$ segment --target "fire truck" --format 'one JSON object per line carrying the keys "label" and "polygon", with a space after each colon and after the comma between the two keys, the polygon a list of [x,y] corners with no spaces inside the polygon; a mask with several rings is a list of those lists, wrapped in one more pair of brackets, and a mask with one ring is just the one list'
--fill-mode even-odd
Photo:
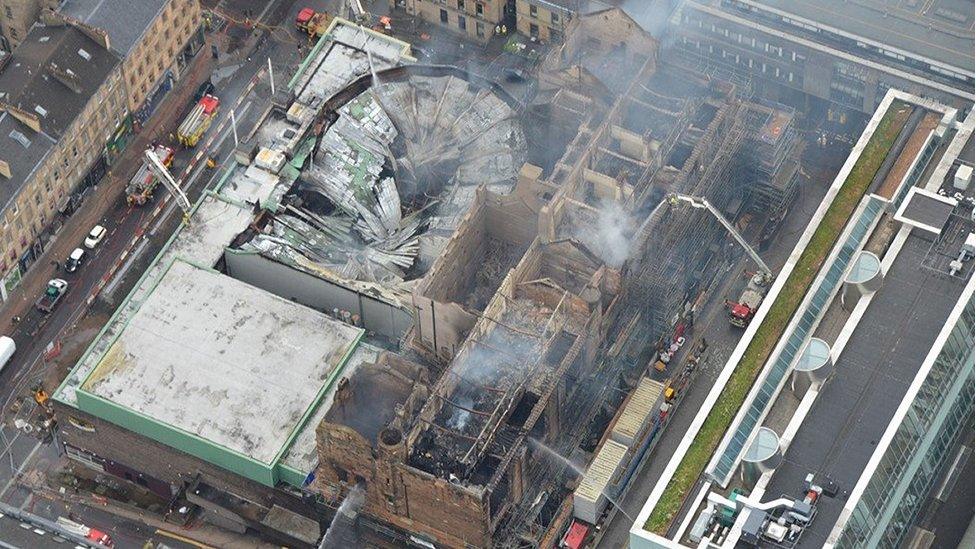
{"label": "fire truck", "polygon": [[664,198],[674,204],[685,201],[695,208],[706,210],[717,219],[742,248],[747,252],[759,269],[751,278],[747,286],[737,301],[728,300],[725,304],[728,309],[730,324],[737,327],[746,327],[753,318],[767,291],[767,287],[773,278],[772,271],[760,257],[756,251],[748,244],[735,227],[713,206],[704,198],[685,195],[675,193],[671,193]]}
{"label": "fire truck", "polygon": [[726,300],[726,306],[728,310],[730,324],[737,327],[744,328],[750,323],[763,299],[768,288],[769,278],[763,273],[756,273],[750,279],[748,284],[741,294],[737,301]]}
{"label": "fire truck", "polygon": [[[152,196],[153,191],[158,184],[159,180],[144,161],[134,176],[129,182],[126,188],[126,200],[129,205],[141,206],[147,203]],[[171,167],[174,157],[174,150],[161,144],[158,144],[151,148],[166,167]]]}
{"label": "fire truck", "polygon": [[295,23],[297,28],[306,33],[313,38],[317,38],[324,34],[328,28],[333,18],[328,12],[317,12],[311,8],[305,7],[297,15]]}
{"label": "fire truck", "polygon": [[205,94],[191,110],[178,128],[176,137],[179,142],[187,147],[194,147],[209,127],[216,117],[220,103],[218,98],[210,94]]}
{"label": "fire truck", "polygon": [[61,528],[78,536],[80,536],[106,547],[114,547],[114,542],[111,537],[106,533],[96,529],[69,519],[64,517],[58,517],[56,522]]}

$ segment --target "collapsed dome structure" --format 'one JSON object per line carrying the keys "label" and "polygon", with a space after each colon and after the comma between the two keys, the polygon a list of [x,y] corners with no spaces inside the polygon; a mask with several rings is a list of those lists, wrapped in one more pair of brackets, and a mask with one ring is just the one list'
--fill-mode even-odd
{"label": "collapsed dome structure", "polygon": [[248,244],[264,254],[283,255],[305,266],[327,269],[345,279],[392,285],[418,278],[429,268],[473,201],[480,185],[498,194],[509,194],[526,157],[526,140],[513,99],[488,82],[478,82],[458,68],[410,66],[391,69],[362,77],[335,96],[334,104],[325,106],[325,119],[328,124],[295,185],[288,192],[268,234],[260,235]]}

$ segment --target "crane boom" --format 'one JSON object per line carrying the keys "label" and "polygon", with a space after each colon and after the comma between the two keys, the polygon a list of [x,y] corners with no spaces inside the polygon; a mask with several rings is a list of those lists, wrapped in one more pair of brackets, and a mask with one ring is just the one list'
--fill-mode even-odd
{"label": "crane boom", "polygon": [[766,277],[771,279],[772,275],[772,271],[764,261],[760,258],[758,254],[745,240],[728,220],[712,205],[704,198],[685,195],[677,193],[671,193],[669,196],[673,203],[680,200],[689,203],[693,208],[705,209],[711,213],[735,239],[741,247],[745,249],[752,259],[759,267]]}
{"label": "crane boom", "polygon": [[147,149],[144,154],[148,167],[156,176],[168,191],[172,194],[174,198],[186,217],[190,215],[191,206],[188,198],[173,178],[169,171],[162,162],[153,149]]}

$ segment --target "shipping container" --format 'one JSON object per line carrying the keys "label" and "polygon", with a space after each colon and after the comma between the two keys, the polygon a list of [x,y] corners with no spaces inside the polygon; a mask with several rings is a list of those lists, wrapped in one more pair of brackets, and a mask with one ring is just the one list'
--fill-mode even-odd
{"label": "shipping container", "polygon": [[619,473],[628,450],[625,446],[608,439],[598,451],[574,493],[574,515],[577,519],[592,524],[596,524],[607,504],[606,492],[612,484],[614,479]]}

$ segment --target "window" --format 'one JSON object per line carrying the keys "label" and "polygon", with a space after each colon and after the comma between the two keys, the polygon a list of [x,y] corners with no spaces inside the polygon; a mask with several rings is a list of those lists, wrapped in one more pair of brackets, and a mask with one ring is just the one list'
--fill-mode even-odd
{"label": "window", "polygon": [[535,37],[537,38],[539,33],[539,28],[537,24],[531,22],[530,27],[530,36]]}
{"label": "window", "polygon": [[458,18],[458,25],[459,29],[464,30],[466,30],[466,18],[463,16],[459,15]]}
{"label": "window", "polygon": [[476,33],[478,37],[484,37],[485,35],[485,31],[484,24],[480,22],[476,22]]}
{"label": "window", "polygon": [[445,9],[441,9],[440,12],[440,22],[445,24],[448,23],[448,13]]}
{"label": "window", "polygon": [[484,4],[480,3],[476,3],[476,14],[479,15],[484,15]]}
{"label": "window", "polygon": [[6,17],[11,20],[13,19],[13,15],[10,6],[5,6]]}
{"label": "window", "polygon": [[464,10],[465,7],[464,0],[457,0],[457,8],[460,10]]}
{"label": "window", "polygon": [[538,15],[538,7],[535,5],[530,5],[529,9],[530,13],[530,16],[535,17],[539,16]]}
{"label": "window", "polygon": [[559,18],[559,14],[554,12],[552,13],[551,14],[551,22],[555,24],[558,24],[560,19]]}

